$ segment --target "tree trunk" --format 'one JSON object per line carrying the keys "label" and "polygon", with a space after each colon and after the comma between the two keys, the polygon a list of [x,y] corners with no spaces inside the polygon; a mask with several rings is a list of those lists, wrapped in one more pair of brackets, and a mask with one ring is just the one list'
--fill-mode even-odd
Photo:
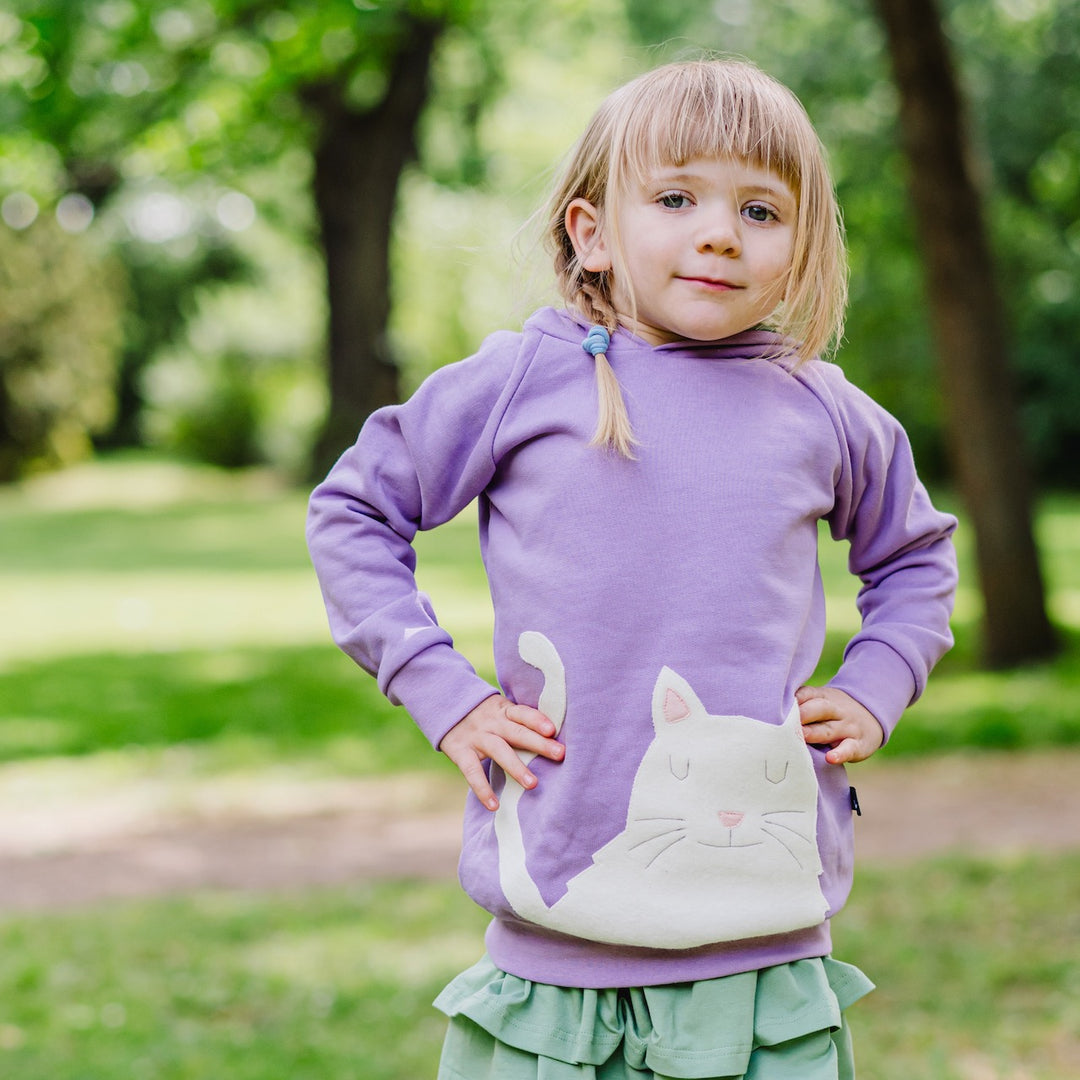
{"label": "tree trunk", "polygon": [[428,94],[430,62],[443,26],[433,22],[415,22],[401,37],[401,49],[390,65],[385,94],[375,106],[361,112],[349,106],[343,82],[309,87],[303,97],[319,118],[321,129],[315,155],[314,193],[325,257],[329,311],[328,352],[329,413],[314,450],[313,473],[320,478],[345,448],[352,443],[365,418],[376,408],[399,401],[398,373],[386,334],[390,305],[390,249],[394,209],[401,174],[415,153],[415,127]]}
{"label": "tree trunk", "polygon": [[979,577],[985,606],[984,649],[986,662],[997,668],[1046,657],[1055,652],[1056,640],[1045,610],[1044,589],[1032,529],[1031,488],[1006,353],[1006,334],[963,121],[963,108],[935,0],[874,0],[886,30],[900,102],[900,123],[909,165],[909,188],[921,244],[944,391],[948,433],[956,478],[973,525]]}

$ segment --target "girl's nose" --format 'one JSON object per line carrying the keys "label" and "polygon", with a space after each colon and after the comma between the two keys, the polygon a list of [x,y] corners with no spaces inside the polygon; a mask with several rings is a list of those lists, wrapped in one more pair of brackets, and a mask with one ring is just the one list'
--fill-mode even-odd
{"label": "girl's nose", "polygon": [[729,213],[724,212],[711,215],[703,226],[697,237],[697,247],[700,252],[731,256],[737,256],[741,251],[741,242],[737,222],[733,221]]}

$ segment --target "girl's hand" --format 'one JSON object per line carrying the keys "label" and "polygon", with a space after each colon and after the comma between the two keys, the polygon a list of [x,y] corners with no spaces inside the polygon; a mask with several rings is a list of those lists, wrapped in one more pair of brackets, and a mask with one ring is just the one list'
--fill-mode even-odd
{"label": "girl's hand", "polygon": [[831,687],[802,686],[796,693],[806,742],[812,744],[831,744],[832,748],[826,754],[826,759],[831,765],[865,760],[880,748],[884,740],[884,732],[877,720],[867,709],[845,692]]}
{"label": "girl's hand", "polygon": [[493,695],[482,702],[444,736],[438,747],[459,769],[473,791],[487,809],[495,811],[499,804],[482,765],[484,759],[490,759],[526,788],[535,787],[537,779],[517,754],[518,749],[561,763],[566,747],[554,739],[555,724],[542,713],[526,705],[515,704],[500,695]]}

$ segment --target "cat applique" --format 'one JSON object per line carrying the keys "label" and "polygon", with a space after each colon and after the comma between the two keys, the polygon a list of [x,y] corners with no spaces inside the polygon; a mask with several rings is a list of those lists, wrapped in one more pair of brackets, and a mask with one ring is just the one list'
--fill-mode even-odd
{"label": "cat applique", "polygon": [[[651,706],[655,734],[639,765],[631,791],[625,828],[592,856],[592,864],[569,880],[565,894],[549,907],[528,872],[518,810],[524,789],[508,776],[495,819],[501,888],[509,904],[520,918],[555,931],[595,941],[632,946],[679,949],[783,933],[816,926],[825,919],[828,906],[818,881],[822,868],[816,840],[818,787],[796,705],[779,726],[741,716],[709,715],[687,681],[665,666],[656,680]],[[545,676],[538,706],[561,731],[566,712],[566,674],[555,646],[540,633],[528,631],[519,640],[520,656]],[[535,755],[519,752],[526,762]]]}

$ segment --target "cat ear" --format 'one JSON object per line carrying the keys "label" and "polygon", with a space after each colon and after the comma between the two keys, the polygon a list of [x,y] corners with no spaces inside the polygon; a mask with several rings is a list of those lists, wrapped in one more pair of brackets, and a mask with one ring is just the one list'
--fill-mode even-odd
{"label": "cat ear", "polygon": [[666,690],[663,707],[664,719],[667,723],[675,723],[687,718],[690,714],[690,710],[684,699],[675,691],[669,687]]}
{"label": "cat ear", "polygon": [[695,714],[704,712],[704,707],[686,680],[665,665],[659,674],[654,690],[652,708],[654,726],[658,732]]}

